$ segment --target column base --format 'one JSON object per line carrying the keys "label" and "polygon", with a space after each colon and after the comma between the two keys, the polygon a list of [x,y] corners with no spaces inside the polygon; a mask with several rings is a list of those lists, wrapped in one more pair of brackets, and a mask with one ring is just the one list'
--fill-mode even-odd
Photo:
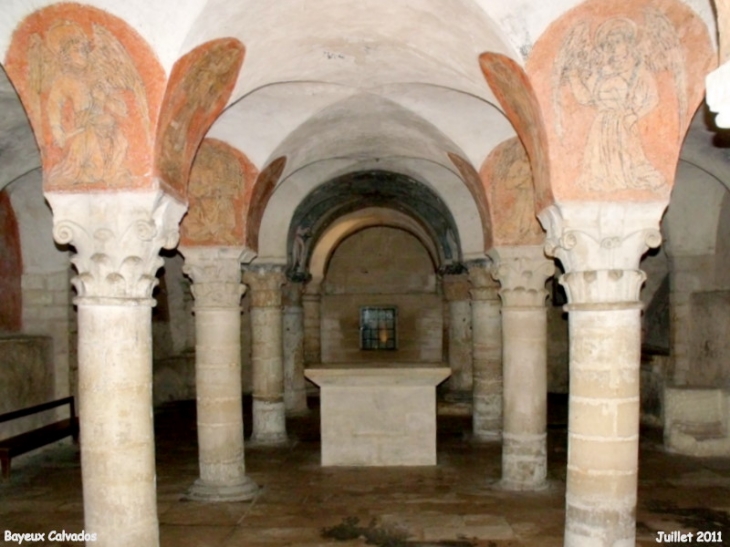
{"label": "column base", "polygon": [[289,447],[297,444],[297,439],[290,437],[285,433],[281,434],[275,433],[270,434],[260,435],[255,437],[253,436],[247,440],[245,444],[247,449],[251,449],[273,447]]}
{"label": "column base", "polygon": [[286,410],[286,417],[305,417],[311,415],[312,410],[307,407],[305,408],[294,408]]}
{"label": "column base", "polygon": [[538,492],[548,490],[548,483],[546,479],[540,482],[528,482],[516,481],[508,479],[501,479],[497,484],[498,488],[505,491],[524,492]]}
{"label": "column base", "polygon": [[287,417],[292,416],[305,416],[311,413],[307,403],[307,393],[305,387],[294,391],[288,397],[286,393],[284,397],[285,407],[285,414]]}
{"label": "column base", "polygon": [[254,395],[252,407],[253,427],[253,432],[250,440],[246,444],[247,447],[265,446],[284,446],[290,443],[286,430],[286,414],[284,400],[273,401],[263,399],[259,399]]}
{"label": "column base", "polygon": [[476,443],[482,443],[501,442],[502,438],[502,435],[501,431],[473,431],[469,438],[470,441]]}
{"label": "column base", "polygon": [[256,497],[259,491],[259,487],[253,480],[245,476],[242,483],[231,485],[222,485],[210,483],[199,478],[195,482],[190,488],[184,497],[187,500],[205,502],[226,502],[249,501]]}
{"label": "column base", "polygon": [[522,491],[534,491],[546,488],[547,472],[546,434],[517,434],[505,432],[503,436],[502,461],[502,482],[505,490]]}

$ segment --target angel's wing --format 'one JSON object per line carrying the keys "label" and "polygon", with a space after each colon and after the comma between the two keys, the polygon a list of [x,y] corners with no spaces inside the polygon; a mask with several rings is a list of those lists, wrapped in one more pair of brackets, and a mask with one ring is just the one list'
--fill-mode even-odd
{"label": "angel's wing", "polygon": [[27,106],[31,119],[39,122],[42,109],[41,101],[43,93],[47,90],[53,79],[55,74],[54,69],[57,63],[52,62],[52,55],[44,43],[40,35],[34,33],[30,38],[30,42],[28,52],[28,85],[30,90],[29,99]]}
{"label": "angel's wing", "polygon": [[661,12],[654,8],[647,8],[644,13],[646,25],[641,44],[641,51],[646,65],[654,72],[669,70],[672,74],[679,104],[679,126],[681,128],[687,114],[687,79],[685,65],[684,52],[675,28],[669,19]]}
{"label": "angel's wing", "polygon": [[127,51],[111,33],[103,27],[95,24],[93,28],[94,36],[94,46],[90,59],[94,64],[94,69],[114,90],[128,90],[132,92],[143,120],[148,138],[150,134],[150,122],[148,105],[144,83]]}
{"label": "angel's wing", "polygon": [[562,105],[561,98],[563,85],[568,79],[571,72],[576,70],[581,71],[590,69],[590,59],[593,48],[590,36],[589,24],[584,22],[577,25],[568,33],[562,44],[553,67],[552,82],[552,99],[555,116],[555,126],[559,137],[563,136],[562,115]]}

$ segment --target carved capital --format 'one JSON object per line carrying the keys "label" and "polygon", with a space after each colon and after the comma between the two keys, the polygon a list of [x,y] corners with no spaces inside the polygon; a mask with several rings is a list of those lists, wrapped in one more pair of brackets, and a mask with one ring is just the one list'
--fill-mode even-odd
{"label": "carved capital", "polygon": [[282,303],[282,286],[286,281],[286,277],[283,266],[275,265],[259,265],[257,266],[249,266],[244,271],[243,280],[249,287],[251,291],[251,306],[256,307],[280,307]]}
{"label": "carved capital", "polygon": [[477,300],[494,301],[499,300],[499,284],[493,277],[494,264],[490,261],[480,261],[478,262],[472,262],[467,264],[468,272],[468,276],[471,287],[470,293],[472,300]]}
{"label": "carved capital", "polygon": [[594,304],[600,306],[637,304],[645,275],[638,267],[643,254],[650,248],[658,247],[662,241],[659,224],[666,202],[648,202],[644,203],[578,203],[566,205],[552,205],[541,212],[539,218],[548,233],[545,250],[547,254],[560,260],[566,272],[560,279],[561,284],[565,287],[570,305]]}
{"label": "carved capital", "polygon": [[546,257],[542,246],[506,246],[492,249],[489,254],[494,260],[496,267],[493,274],[494,278],[500,282],[501,288],[499,292],[504,307],[544,307],[548,292],[545,288],[545,281],[554,274],[555,268],[554,262]]}
{"label": "carved capital", "polygon": [[461,301],[470,299],[470,287],[468,275],[461,273],[463,274],[447,274],[442,276],[442,284],[445,297],[447,301]]}
{"label": "carved capital", "polygon": [[730,128],[730,62],[726,62],[706,76],[706,101],[709,109],[717,114],[715,122],[718,127],[725,128]]}
{"label": "carved capital", "polygon": [[303,293],[303,283],[289,279],[284,285],[282,291],[282,299],[284,306],[291,307],[302,307]]}
{"label": "carved capital", "polygon": [[156,272],[164,264],[159,252],[161,248],[174,248],[179,238],[179,223],[186,209],[185,205],[161,191],[142,192],[88,193],[69,193],[47,192],[45,195],[53,211],[53,237],[60,244],[71,244],[76,251],[71,260],[78,273],[72,280],[78,296],[75,302],[87,304],[153,305],[152,290],[157,284]]}
{"label": "carved capital", "polygon": [[239,306],[241,297],[245,291],[245,286],[241,282],[241,264],[250,254],[249,250],[239,247],[192,247],[184,246],[179,249],[185,258],[183,272],[193,280],[191,290],[195,299],[195,309],[214,308],[230,308]]}

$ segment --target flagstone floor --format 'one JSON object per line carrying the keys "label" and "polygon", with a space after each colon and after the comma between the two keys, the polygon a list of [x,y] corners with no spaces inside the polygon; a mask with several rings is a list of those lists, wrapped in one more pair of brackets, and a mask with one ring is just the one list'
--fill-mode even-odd
{"label": "flagstone floor", "polygon": [[[438,420],[438,466],[427,468],[322,468],[319,463],[320,451],[316,399],[310,416],[290,419],[288,428],[295,441],[286,448],[249,448],[246,452],[246,471],[262,488],[253,502],[209,504],[181,501],[181,496],[198,475],[194,401],[167,404],[156,411],[158,510],[162,547],[324,547],[373,545],[383,547],[473,547],[562,546],[564,511],[566,449],[565,400],[551,400],[549,436],[549,488],[539,493],[517,493],[500,490],[497,483],[500,471],[500,445],[469,442],[469,418],[444,405]],[[657,545],[657,532],[700,531],[719,532],[730,546],[730,459],[697,459],[667,454],[662,450],[660,430],[642,431],[637,529],[637,546]],[[48,532],[62,529],[72,533],[84,530],[79,455],[76,445],[57,446],[15,464],[11,478],[0,485],[0,532]],[[78,545],[73,543],[35,543],[27,545]]]}

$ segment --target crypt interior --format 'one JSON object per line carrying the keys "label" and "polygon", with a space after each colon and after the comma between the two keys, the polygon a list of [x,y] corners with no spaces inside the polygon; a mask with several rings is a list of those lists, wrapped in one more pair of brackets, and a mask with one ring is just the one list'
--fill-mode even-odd
{"label": "crypt interior", "polygon": [[[3,0],[0,17],[0,414],[74,395],[81,429],[78,445],[68,439],[13,459],[10,477],[0,483],[0,523],[12,532],[86,531],[95,547],[399,545],[623,547],[655,544],[659,532],[730,534],[730,136],[729,0],[513,0],[317,0],[88,1]],[[60,409],[0,424],[2,440],[59,419]]]}

